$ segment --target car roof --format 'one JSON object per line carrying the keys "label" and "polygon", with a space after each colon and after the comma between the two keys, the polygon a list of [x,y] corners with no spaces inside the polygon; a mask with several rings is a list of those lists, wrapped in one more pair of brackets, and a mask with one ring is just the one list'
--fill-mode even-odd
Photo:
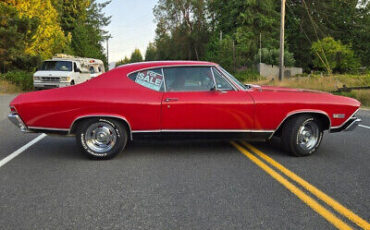
{"label": "car roof", "polygon": [[177,60],[175,61],[156,61],[140,62],[127,64],[118,66],[118,67],[115,68],[129,67],[137,69],[141,69],[153,67],[172,66],[187,66],[185,65],[194,66],[201,66],[203,65],[208,66],[212,66],[216,65],[216,64],[212,62],[200,61],[187,61]]}

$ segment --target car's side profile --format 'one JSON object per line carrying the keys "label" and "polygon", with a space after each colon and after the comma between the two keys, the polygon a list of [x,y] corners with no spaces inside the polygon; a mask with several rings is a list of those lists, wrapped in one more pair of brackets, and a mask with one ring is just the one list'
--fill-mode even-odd
{"label": "car's side profile", "polygon": [[148,135],[191,137],[202,135],[208,137],[244,138],[250,140],[267,140],[274,136],[282,137],[283,148],[297,156],[306,156],[316,151],[321,142],[324,130],[334,132],[353,129],[360,120],[354,116],[360,105],[357,100],[327,93],[305,90],[251,85],[243,85],[216,63],[193,61],[159,61],[138,63],[121,66],[84,83],[69,87],[28,93],[17,96],[10,104],[11,112],[8,118],[27,132],[41,132],[75,136],[78,144],[88,156],[98,159],[110,158],[121,152],[129,141]]}

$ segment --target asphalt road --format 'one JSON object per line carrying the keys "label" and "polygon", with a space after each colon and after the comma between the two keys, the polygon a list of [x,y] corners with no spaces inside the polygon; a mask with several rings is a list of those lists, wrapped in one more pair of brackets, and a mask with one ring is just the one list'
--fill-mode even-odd
{"label": "asphalt road", "polygon": [[[322,196],[315,196],[309,190],[275,168],[260,157],[258,158],[302,192],[301,197],[295,189],[291,190],[278,179],[271,176],[270,171],[249,158],[228,142],[214,142],[144,141],[131,143],[125,152],[110,161],[88,161],[79,151],[72,137],[47,136],[4,165],[0,167],[0,229],[335,229],[335,218],[354,228],[360,228],[355,222],[361,218],[367,223],[370,219],[370,129],[365,126],[348,133],[326,134],[319,151],[310,157],[298,158],[290,156],[280,150],[277,139],[269,143],[250,143],[256,148],[300,177],[358,216],[352,220],[339,213],[337,206],[332,207],[326,203]],[[7,120],[0,117],[0,161],[35,138],[39,134],[23,134]],[[359,115],[363,120],[363,125],[370,126],[370,111],[360,111]],[[335,217],[323,218],[322,210],[326,210]],[[312,200],[318,203],[320,208],[312,208]],[[244,148],[254,156],[258,156],[249,149]]]}

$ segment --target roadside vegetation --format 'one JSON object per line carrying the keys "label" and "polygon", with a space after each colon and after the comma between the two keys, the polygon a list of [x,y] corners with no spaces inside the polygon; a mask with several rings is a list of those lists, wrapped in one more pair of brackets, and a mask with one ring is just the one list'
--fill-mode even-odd
{"label": "roadside vegetation", "polygon": [[100,59],[106,62],[106,57],[102,43],[110,35],[102,28],[110,23],[110,17],[104,15],[102,11],[111,1],[81,0],[29,0],[25,1],[3,0],[0,3],[0,72],[5,73],[18,70],[30,72],[34,72],[42,60],[47,59],[58,53],[64,53],[73,55]]}
{"label": "roadside vegetation", "polygon": [[15,94],[20,93],[23,91],[20,88],[13,84],[8,81],[1,79],[0,80],[0,95],[5,94]]}
{"label": "roadside vegetation", "polygon": [[317,90],[335,93],[336,94],[351,97],[356,99],[360,101],[364,107],[370,107],[370,89],[354,90],[349,91],[351,92],[336,92],[339,88],[343,88],[344,84],[347,87],[353,87],[370,86],[370,73],[366,74],[359,75],[353,74],[343,74],[323,75],[323,76],[316,74],[298,76],[286,79],[282,81],[269,80],[261,77],[260,79],[255,81],[251,80],[244,81],[245,83],[263,85],[279,86],[284,87],[297,88]]}
{"label": "roadside vegetation", "polygon": [[[0,80],[2,84],[6,84],[8,89],[19,89],[23,91],[29,91],[33,89],[33,80],[32,73],[24,71],[10,71],[4,74],[0,74]],[[15,87],[10,87],[12,85]]]}

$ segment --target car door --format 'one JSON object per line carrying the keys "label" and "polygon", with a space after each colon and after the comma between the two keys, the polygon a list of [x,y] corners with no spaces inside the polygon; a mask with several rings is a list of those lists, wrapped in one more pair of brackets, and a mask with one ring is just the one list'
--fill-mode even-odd
{"label": "car door", "polygon": [[238,89],[234,86],[214,67],[202,66],[191,66],[189,67],[172,67],[163,69],[165,78],[166,91],[163,96],[162,107],[161,126],[163,131],[238,131],[252,130],[254,123],[253,117],[254,111],[254,102],[248,92]]}

